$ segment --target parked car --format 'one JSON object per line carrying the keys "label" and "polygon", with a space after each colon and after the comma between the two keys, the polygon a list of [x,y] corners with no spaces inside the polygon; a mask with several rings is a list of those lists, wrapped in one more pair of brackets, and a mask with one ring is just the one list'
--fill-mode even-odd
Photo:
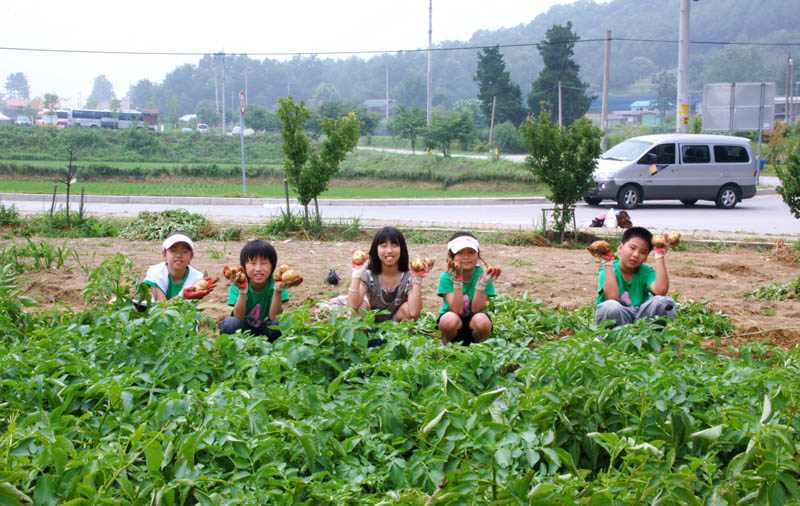
{"label": "parked car", "polygon": [[196,129],[199,132],[209,132],[210,130],[209,126],[207,124],[203,123],[198,123]]}
{"label": "parked car", "polygon": [[24,126],[28,126],[32,125],[32,123],[29,117],[24,115],[21,115],[17,116],[15,121],[15,125]]}
{"label": "parked car", "polygon": [[759,174],[749,140],[740,137],[700,134],[658,134],[631,138],[611,148],[599,157],[593,177],[596,184],[584,199],[589,205],[597,205],[604,199],[615,199],[619,208],[626,209],[635,208],[645,200],[679,200],[685,205],[693,205],[699,200],[713,200],[718,208],[730,209],[743,199],[755,197]]}

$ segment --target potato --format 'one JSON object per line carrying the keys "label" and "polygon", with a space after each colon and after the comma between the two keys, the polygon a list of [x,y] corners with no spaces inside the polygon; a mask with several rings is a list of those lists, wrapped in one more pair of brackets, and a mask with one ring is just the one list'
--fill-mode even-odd
{"label": "potato", "polygon": [[360,265],[364,264],[367,260],[369,256],[367,252],[358,249],[353,251],[352,256],[352,262],[356,265]]}
{"label": "potato", "polygon": [[434,259],[429,257],[425,257],[423,261],[427,264],[428,268],[430,269],[434,266],[435,262],[435,260]]}
{"label": "potato", "polygon": [[282,282],[290,283],[296,280],[301,277],[299,273],[291,268],[282,273],[281,278]]}
{"label": "potato", "polygon": [[291,268],[290,266],[286,264],[281,264],[275,272],[273,277],[277,280],[281,280],[284,273],[292,269]]}
{"label": "potato", "polygon": [[460,262],[456,261],[452,263],[452,265],[453,269],[456,274],[462,274],[463,272],[463,266]]}
{"label": "potato", "polygon": [[677,246],[680,242],[681,235],[680,233],[676,231],[672,231],[667,234],[666,240],[668,244],[672,247],[673,247]]}
{"label": "potato", "polygon": [[665,239],[665,235],[661,234],[655,234],[652,238],[652,244],[654,248],[664,248],[666,243]]}
{"label": "potato", "polygon": [[225,266],[223,269],[223,276],[228,279],[233,281],[235,279],[239,272],[243,272],[244,270],[242,266],[237,266],[231,267]]}
{"label": "potato", "polygon": [[233,283],[241,284],[247,281],[247,277],[244,271],[243,270],[239,270],[236,274],[234,278],[232,278]]}
{"label": "potato", "polygon": [[599,240],[592,243],[587,249],[593,256],[601,257],[606,255],[611,252],[611,247],[609,243],[603,240]]}
{"label": "potato", "polygon": [[427,265],[427,264],[423,259],[418,257],[414,259],[411,263],[411,269],[416,272],[422,272],[426,269]]}
{"label": "potato", "polygon": [[208,282],[204,279],[200,279],[193,284],[193,287],[198,291],[203,291],[208,289]]}

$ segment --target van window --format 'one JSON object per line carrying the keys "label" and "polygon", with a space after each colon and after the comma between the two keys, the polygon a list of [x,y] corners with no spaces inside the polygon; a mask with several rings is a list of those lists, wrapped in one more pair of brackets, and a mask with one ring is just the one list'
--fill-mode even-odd
{"label": "van window", "polygon": [[713,146],[715,162],[722,163],[745,163],[749,162],[749,155],[745,147],[739,146],[732,146],[729,145],[725,146]]}
{"label": "van window", "polygon": [[684,164],[699,163],[710,163],[710,151],[708,145],[682,145],[682,160]]}
{"label": "van window", "polygon": [[675,144],[669,143],[671,144],[664,144],[658,145],[651,149],[647,154],[652,154],[656,155],[656,162],[648,161],[646,156],[640,159],[638,163],[643,164],[657,163],[658,164],[675,164],[675,159],[676,149]]}

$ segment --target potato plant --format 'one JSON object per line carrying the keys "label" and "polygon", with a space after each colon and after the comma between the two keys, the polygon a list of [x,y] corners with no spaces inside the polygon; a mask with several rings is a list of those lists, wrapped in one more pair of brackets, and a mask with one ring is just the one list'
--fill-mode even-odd
{"label": "potato plant", "polygon": [[[374,316],[314,318],[304,306],[282,316],[283,337],[274,342],[247,333],[214,337],[213,327],[190,300],[170,300],[139,314],[123,302],[101,305],[83,312],[28,311],[8,267],[0,278],[0,501],[4,504],[436,504],[780,504],[800,500],[798,352],[751,344],[730,357],[716,355],[700,347],[699,340],[732,332],[728,319],[692,302],[681,302],[677,321],[664,329],[643,322],[611,330],[592,324],[592,307],[570,312],[548,310],[542,302],[500,296],[491,306],[496,332],[485,345],[441,347],[434,338],[435,318],[427,313],[416,323],[378,325],[388,343],[378,348],[366,348]],[[93,274],[97,284],[115,271],[108,265]],[[113,293],[127,292],[113,282]]]}

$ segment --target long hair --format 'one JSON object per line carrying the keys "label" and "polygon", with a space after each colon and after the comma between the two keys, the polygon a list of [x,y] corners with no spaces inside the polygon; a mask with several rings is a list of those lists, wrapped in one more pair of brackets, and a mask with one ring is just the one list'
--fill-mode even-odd
{"label": "long hair", "polygon": [[252,240],[243,247],[240,253],[240,265],[244,268],[247,261],[257,258],[264,258],[269,260],[272,268],[268,276],[268,278],[272,276],[277,264],[277,253],[274,247],[269,242],[262,240]]}
{"label": "long hair", "polygon": [[409,270],[409,256],[407,246],[403,235],[401,231],[394,227],[389,226],[383,228],[376,233],[374,237],[369,251],[370,263],[370,271],[375,275],[379,275],[382,270],[382,265],[378,253],[378,246],[387,241],[400,247],[400,257],[398,263],[398,268],[401,272],[405,272]]}

